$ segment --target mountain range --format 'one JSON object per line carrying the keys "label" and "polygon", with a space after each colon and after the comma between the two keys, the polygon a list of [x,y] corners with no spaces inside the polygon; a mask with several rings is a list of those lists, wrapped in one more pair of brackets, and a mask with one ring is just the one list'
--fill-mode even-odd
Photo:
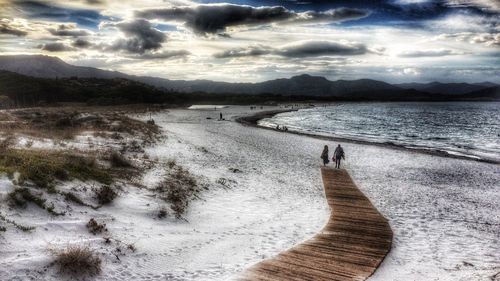
{"label": "mountain range", "polygon": [[384,100],[389,99],[441,100],[446,96],[455,96],[459,99],[475,99],[478,94],[481,100],[498,100],[500,96],[499,85],[488,82],[471,84],[467,83],[442,83],[438,82],[426,83],[415,83],[393,84],[370,79],[344,80],[331,81],[323,77],[309,75],[305,74],[288,78],[278,79],[255,83],[237,83],[219,82],[207,80],[174,80],[145,76],[136,76],[114,71],[109,71],[91,67],[73,66],[56,57],[37,55],[16,55],[14,56],[0,56],[0,70],[4,70],[38,78],[57,78],[70,77],[107,79],[120,78],[136,81],[151,85],[161,89],[187,93],[200,92],[224,94],[268,94],[288,96],[302,96],[323,97],[356,98]]}

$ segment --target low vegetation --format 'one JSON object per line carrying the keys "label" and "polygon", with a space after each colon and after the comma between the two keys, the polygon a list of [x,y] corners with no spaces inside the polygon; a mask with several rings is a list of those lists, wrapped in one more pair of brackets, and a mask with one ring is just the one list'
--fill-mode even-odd
{"label": "low vegetation", "polygon": [[93,218],[92,217],[86,225],[87,228],[89,232],[95,235],[99,234],[103,232],[107,231],[106,224],[104,223],[99,223]]}
{"label": "low vegetation", "polygon": [[133,167],[133,165],[130,160],[129,161],[126,157],[119,153],[115,151],[114,151],[110,153],[110,155],[109,160],[112,166],[118,168],[129,168]]}
{"label": "low vegetation", "polygon": [[[113,177],[110,171],[99,165],[94,157],[87,157],[64,152],[33,150],[5,148],[0,155],[0,173],[3,172],[13,177],[17,184],[22,184],[26,181],[32,181],[37,187],[46,188],[54,192],[53,185],[56,180],[66,181],[67,180],[78,179],[83,181],[92,180],[105,184],[111,184],[113,181]],[[15,178],[16,172],[20,174]]]}
{"label": "low vegetation", "polygon": [[122,134],[126,134],[140,137],[145,141],[152,142],[159,133],[159,127],[155,125],[128,117],[125,110],[118,108],[115,110],[104,109],[100,107],[73,107],[72,106],[55,108],[49,107],[24,109],[4,112],[0,114],[0,131],[7,134],[20,133],[37,137],[64,139],[71,139],[83,132],[94,132],[94,136],[99,136],[116,140],[123,139]]}
{"label": "low vegetation", "polygon": [[64,215],[64,212],[56,212],[54,204],[46,205],[46,199],[42,198],[42,195],[33,193],[29,188],[23,187],[25,188],[17,188],[13,191],[8,194],[8,200],[12,206],[25,208],[29,202],[33,203],[42,209],[47,210],[50,214],[55,215]]}
{"label": "low vegetation", "polygon": [[100,257],[92,251],[89,247],[83,246],[68,246],[67,248],[62,250],[56,251],[52,251],[55,258],[54,263],[59,269],[60,273],[76,277],[87,276],[94,276],[100,273],[102,269],[102,262]]}
{"label": "low vegetation", "polygon": [[[22,231],[27,232],[28,232],[35,229],[35,227],[33,226],[28,226],[22,225],[13,220],[9,219],[6,217],[1,213],[0,214],[0,221],[2,221],[13,226]],[[3,228],[6,230],[6,229],[4,226]]]}
{"label": "low vegetation", "polygon": [[8,200],[11,204],[11,205],[24,208],[29,202],[33,203],[39,207],[43,209],[45,209],[45,204],[46,200],[41,197],[41,194],[34,194],[27,188],[16,188],[16,189],[8,194]]}
{"label": "low vegetation", "polygon": [[116,191],[110,186],[109,185],[105,185],[98,188],[94,189],[95,195],[98,202],[101,205],[107,204],[112,202],[118,195]]}
{"label": "low vegetation", "polygon": [[168,215],[168,211],[166,207],[164,206],[163,206],[158,210],[157,217],[160,219],[166,218]]}
{"label": "low vegetation", "polygon": [[177,218],[180,219],[187,209],[191,200],[197,197],[197,194],[201,189],[198,184],[195,177],[187,170],[178,165],[174,161],[170,161],[166,164],[169,168],[166,178],[154,189],[159,193],[161,198],[170,204],[170,207]]}

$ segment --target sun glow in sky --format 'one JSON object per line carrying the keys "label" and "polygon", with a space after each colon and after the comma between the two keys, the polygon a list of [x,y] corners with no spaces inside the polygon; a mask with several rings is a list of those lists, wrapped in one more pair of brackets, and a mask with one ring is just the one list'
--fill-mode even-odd
{"label": "sun glow in sky", "polygon": [[441,81],[478,82],[485,81],[500,82],[500,0],[445,0],[441,1],[417,0],[355,1],[297,0],[279,1],[235,0],[231,1],[149,0],[141,1],[119,0],[78,0],[18,1],[0,0],[0,51],[3,55],[26,54],[42,54],[57,56],[71,64],[95,67],[139,75],[147,75],[173,79],[206,79],[234,82],[251,82],[292,76],[305,73],[324,76],[332,80],[368,78],[394,82],[418,82]]}

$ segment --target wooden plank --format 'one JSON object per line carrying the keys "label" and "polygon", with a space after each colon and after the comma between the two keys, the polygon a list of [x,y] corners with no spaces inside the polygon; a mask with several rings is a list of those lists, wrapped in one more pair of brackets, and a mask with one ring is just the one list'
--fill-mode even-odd
{"label": "wooden plank", "polygon": [[387,221],[373,205],[367,197],[359,190],[345,169],[321,168],[327,202],[332,210],[329,221],[322,231],[312,238],[270,259],[260,262],[246,270],[237,280],[254,281],[286,281],[331,280],[335,281],[360,280],[365,280],[374,273],[391,248],[393,233]]}

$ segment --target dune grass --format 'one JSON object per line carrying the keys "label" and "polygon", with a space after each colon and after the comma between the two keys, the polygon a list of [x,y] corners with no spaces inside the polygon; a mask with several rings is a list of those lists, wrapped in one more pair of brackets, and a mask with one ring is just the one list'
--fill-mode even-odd
{"label": "dune grass", "polygon": [[81,246],[69,246],[65,249],[57,251],[52,251],[55,258],[54,262],[58,267],[61,274],[73,276],[94,276],[100,273],[102,269],[102,262],[100,257],[92,251],[89,247]]}
{"label": "dune grass", "polygon": [[113,177],[110,171],[99,165],[94,157],[87,157],[64,152],[5,148],[0,152],[0,172],[6,173],[13,178],[15,173],[19,173],[18,177],[15,179],[19,185],[27,181],[31,181],[37,186],[43,188],[47,188],[51,191],[56,180],[67,180],[78,179],[83,181],[92,180],[105,184],[111,184],[113,181]]}
{"label": "dune grass", "polygon": [[155,189],[156,192],[160,193],[160,198],[169,203],[170,203],[170,207],[174,213],[177,219],[180,219],[187,209],[191,200],[195,198],[200,190],[200,187],[195,178],[189,171],[178,165],[174,161],[170,161],[167,165],[169,167],[169,171],[166,177]]}

